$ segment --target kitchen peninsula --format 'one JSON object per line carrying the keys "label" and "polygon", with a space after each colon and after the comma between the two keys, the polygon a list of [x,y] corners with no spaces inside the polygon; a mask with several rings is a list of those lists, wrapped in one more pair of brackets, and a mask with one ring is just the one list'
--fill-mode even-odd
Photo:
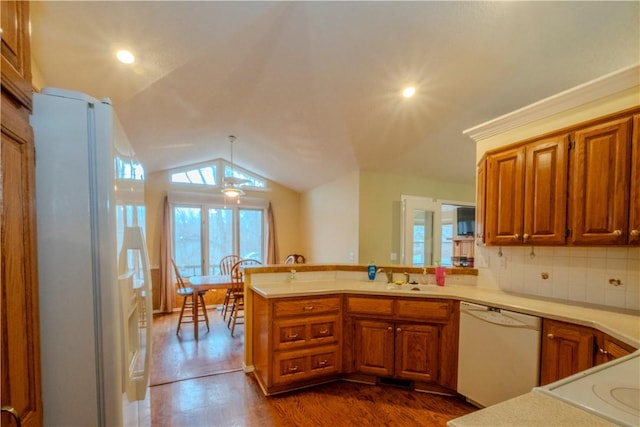
{"label": "kitchen peninsula", "polygon": [[[400,279],[408,271],[411,284],[388,283],[383,274],[372,281],[367,280],[366,266],[332,265],[299,265],[293,270],[288,266],[273,266],[247,269],[247,313],[245,337],[245,359],[247,371],[253,371],[266,395],[337,379],[358,380],[413,386],[421,390],[456,393],[457,339],[458,305],[461,301],[483,304],[588,328],[630,350],[640,348],[640,324],[637,312],[576,304],[556,300],[523,296],[480,287],[475,269],[450,269],[445,287],[420,284],[422,269],[397,266],[383,267]],[[374,348],[372,337],[384,335],[387,328],[397,336],[389,342],[397,354],[403,351],[402,344],[410,341],[426,346],[426,352],[418,362],[435,363],[439,369],[417,373],[411,358],[401,357],[391,362],[392,372],[376,371],[359,359],[362,352],[358,345],[366,345],[367,355],[386,357],[381,349]],[[401,339],[405,331],[411,334],[411,341]],[[435,353],[429,353],[429,348],[436,348]]]}

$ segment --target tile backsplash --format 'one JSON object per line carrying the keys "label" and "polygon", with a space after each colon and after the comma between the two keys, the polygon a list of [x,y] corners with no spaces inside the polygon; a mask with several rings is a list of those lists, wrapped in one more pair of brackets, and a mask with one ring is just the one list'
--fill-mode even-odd
{"label": "tile backsplash", "polygon": [[480,270],[476,286],[496,288],[510,292],[554,298],[577,302],[583,302],[629,309],[640,310],[640,248],[636,247],[503,247],[476,247],[476,267]]}

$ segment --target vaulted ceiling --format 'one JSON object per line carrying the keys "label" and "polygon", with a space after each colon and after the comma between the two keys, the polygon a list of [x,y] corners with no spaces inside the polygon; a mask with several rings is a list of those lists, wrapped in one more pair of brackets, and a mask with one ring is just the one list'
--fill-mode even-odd
{"label": "vaulted ceiling", "polygon": [[[461,131],[603,75],[640,62],[640,2],[398,2],[260,2],[166,1],[60,2],[31,2],[32,52],[35,68],[46,85],[81,91],[98,98],[110,97],[138,156],[148,173],[229,156],[228,134],[235,134],[234,163],[298,191],[305,191],[358,169],[473,184],[475,171],[475,145]],[[129,66],[116,62],[113,51],[124,45],[136,53],[136,62]],[[418,89],[414,98],[401,98],[402,87],[411,84]]]}

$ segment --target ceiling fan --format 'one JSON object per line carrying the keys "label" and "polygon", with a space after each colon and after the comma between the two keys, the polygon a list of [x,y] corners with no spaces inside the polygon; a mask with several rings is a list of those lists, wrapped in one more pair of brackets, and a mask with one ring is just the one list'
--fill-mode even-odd
{"label": "ceiling fan", "polygon": [[221,190],[225,197],[234,198],[238,198],[238,204],[239,202],[239,197],[245,194],[243,190],[240,187],[248,182],[248,180],[243,178],[239,178],[235,176],[235,170],[233,158],[233,144],[236,139],[235,135],[229,135],[230,149],[231,176],[227,176],[224,173],[223,180],[223,189]]}

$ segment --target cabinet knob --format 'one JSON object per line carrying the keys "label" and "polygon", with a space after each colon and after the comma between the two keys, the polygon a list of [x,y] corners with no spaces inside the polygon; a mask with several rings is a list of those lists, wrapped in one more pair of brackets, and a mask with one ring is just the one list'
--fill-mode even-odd
{"label": "cabinet knob", "polygon": [[514,239],[515,241],[519,241],[520,240],[520,236],[517,232],[515,235],[514,233]]}
{"label": "cabinet knob", "polygon": [[402,330],[402,329],[398,327],[396,330],[397,332],[401,332]]}
{"label": "cabinet knob", "polygon": [[388,331],[392,331],[393,329],[390,325],[387,329]]}
{"label": "cabinet knob", "polygon": [[619,230],[615,230],[614,229],[613,234],[618,237],[622,235],[622,231],[618,229]]}
{"label": "cabinet knob", "polygon": [[634,229],[630,231],[631,238],[632,237],[636,237],[640,236],[640,230],[636,229]]}
{"label": "cabinet knob", "polygon": [[600,353],[604,355],[608,355],[609,354],[608,351],[605,350],[601,348],[598,349]]}
{"label": "cabinet knob", "polygon": [[523,242],[527,242],[530,236],[528,235],[530,234],[525,233],[523,236]]}
{"label": "cabinet knob", "polygon": [[550,333],[548,335],[547,333],[547,338],[552,339],[556,338],[555,337],[554,334]]}

